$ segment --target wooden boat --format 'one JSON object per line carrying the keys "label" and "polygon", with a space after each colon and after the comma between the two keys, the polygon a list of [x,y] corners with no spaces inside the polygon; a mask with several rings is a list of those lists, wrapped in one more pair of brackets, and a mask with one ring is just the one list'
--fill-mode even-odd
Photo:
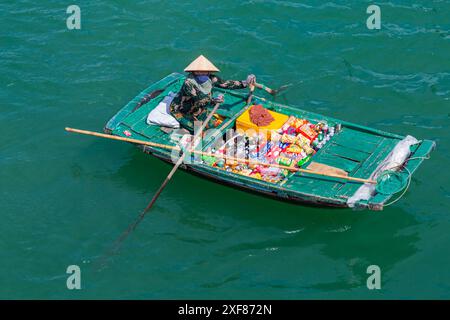
{"label": "wooden boat", "polygon": [[[339,120],[296,108],[272,102],[260,97],[254,96],[254,103],[260,103],[270,110],[310,120],[311,122],[328,121],[341,124],[341,130],[334,135],[329,142],[312,157],[314,161],[345,170],[349,176],[360,178],[369,178],[392,151],[397,144],[406,137]],[[182,164],[181,168],[218,182],[270,196],[286,201],[292,201],[322,206],[349,207],[349,200],[361,186],[361,183],[338,178],[327,177],[298,172],[291,174],[283,183],[273,183],[230,172],[202,163]],[[163,131],[160,127],[146,124],[146,118],[149,112],[170,92],[178,92],[185,78],[183,74],[173,73],[148,87],[127,104],[115,115],[109,120],[104,129],[105,133],[113,135],[174,146],[168,134]],[[400,171],[407,172],[411,175],[435,147],[435,142],[427,140],[423,140],[409,148],[411,152]],[[245,105],[246,93],[217,89],[225,95],[225,103],[220,107],[222,115],[235,120],[240,116]],[[392,198],[393,194],[375,192],[369,199],[359,200],[351,206],[358,208],[366,208],[374,210],[381,210],[386,203]],[[150,146],[138,145],[143,151],[167,162],[171,162],[171,150]],[[145,94],[154,93],[154,98],[149,102],[137,108],[137,104]],[[208,147],[208,143],[203,143],[204,150]],[[230,125],[226,129],[235,125],[233,120]]]}

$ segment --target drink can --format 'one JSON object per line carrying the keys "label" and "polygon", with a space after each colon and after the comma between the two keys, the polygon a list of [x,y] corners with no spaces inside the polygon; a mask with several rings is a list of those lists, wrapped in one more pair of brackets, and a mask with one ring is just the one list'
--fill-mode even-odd
{"label": "drink can", "polygon": [[291,166],[292,162],[292,159],[284,157],[278,157],[277,159],[277,163],[280,165],[287,166]]}

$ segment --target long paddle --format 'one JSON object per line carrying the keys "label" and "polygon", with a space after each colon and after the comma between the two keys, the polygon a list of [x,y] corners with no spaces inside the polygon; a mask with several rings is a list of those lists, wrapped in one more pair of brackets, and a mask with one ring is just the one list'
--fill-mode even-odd
{"label": "long paddle", "polygon": [[[184,160],[187,155],[183,153],[178,160],[149,203],[136,219],[120,236],[116,241],[112,247],[111,254],[114,254],[119,249],[121,244],[125,239],[137,226],[143,219],[148,211],[150,210],[158,198],[161,193]],[[213,109],[209,114],[198,131],[193,138],[194,148],[197,140],[203,132],[203,130],[219,107],[221,103],[216,103]]]}
{"label": "long paddle", "polygon": [[293,85],[292,83],[285,85],[282,86],[277,89],[272,89],[268,87],[263,84],[257,83],[255,81],[254,85],[259,89],[262,89],[274,96],[285,90]]}
{"label": "long paddle", "polygon": [[[188,150],[195,154],[207,156],[211,156],[241,163],[246,163],[250,164],[267,166],[271,167],[275,167],[295,172],[300,172],[310,174],[323,176],[342,179],[352,181],[363,183],[367,183],[376,184],[376,181],[368,179],[358,178],[354,177],[322,172],[316,170],[296,168],[277,164],[269,164],[253,160],[231,157],[232,156],[221,155],[195,150]],[[173,146],[146,141],[135,139],[128,138],[84,130],[77,129],[66,127],[65,130],[70,132],[99,137],[108,139],[128,142],[136,144],[146,145],[148,146],[170,150],[182,151],[182,149],[176,146]],[[312,167],[318,167],[316,165]]]}

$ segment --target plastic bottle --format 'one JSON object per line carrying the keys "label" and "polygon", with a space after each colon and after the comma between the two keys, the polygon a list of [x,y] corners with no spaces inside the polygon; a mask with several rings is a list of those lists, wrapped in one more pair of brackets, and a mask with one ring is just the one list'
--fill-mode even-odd
{"label": "plastic bottle", "polygon": [[320,144],[321,140],[322,142],[324,138],[324,135],[325,134],[321,133],[318,135],[318,140]]}

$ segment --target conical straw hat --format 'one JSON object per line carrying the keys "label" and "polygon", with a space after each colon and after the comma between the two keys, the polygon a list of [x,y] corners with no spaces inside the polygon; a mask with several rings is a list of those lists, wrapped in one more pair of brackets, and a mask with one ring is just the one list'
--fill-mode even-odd
{"label": "conical straw hat", "polygon": [[197,58],[183,70],[186,72],[202,71],[207,72],[219,72],[220,70],[211,63],[207,58],[202,55],[201,55]]}

